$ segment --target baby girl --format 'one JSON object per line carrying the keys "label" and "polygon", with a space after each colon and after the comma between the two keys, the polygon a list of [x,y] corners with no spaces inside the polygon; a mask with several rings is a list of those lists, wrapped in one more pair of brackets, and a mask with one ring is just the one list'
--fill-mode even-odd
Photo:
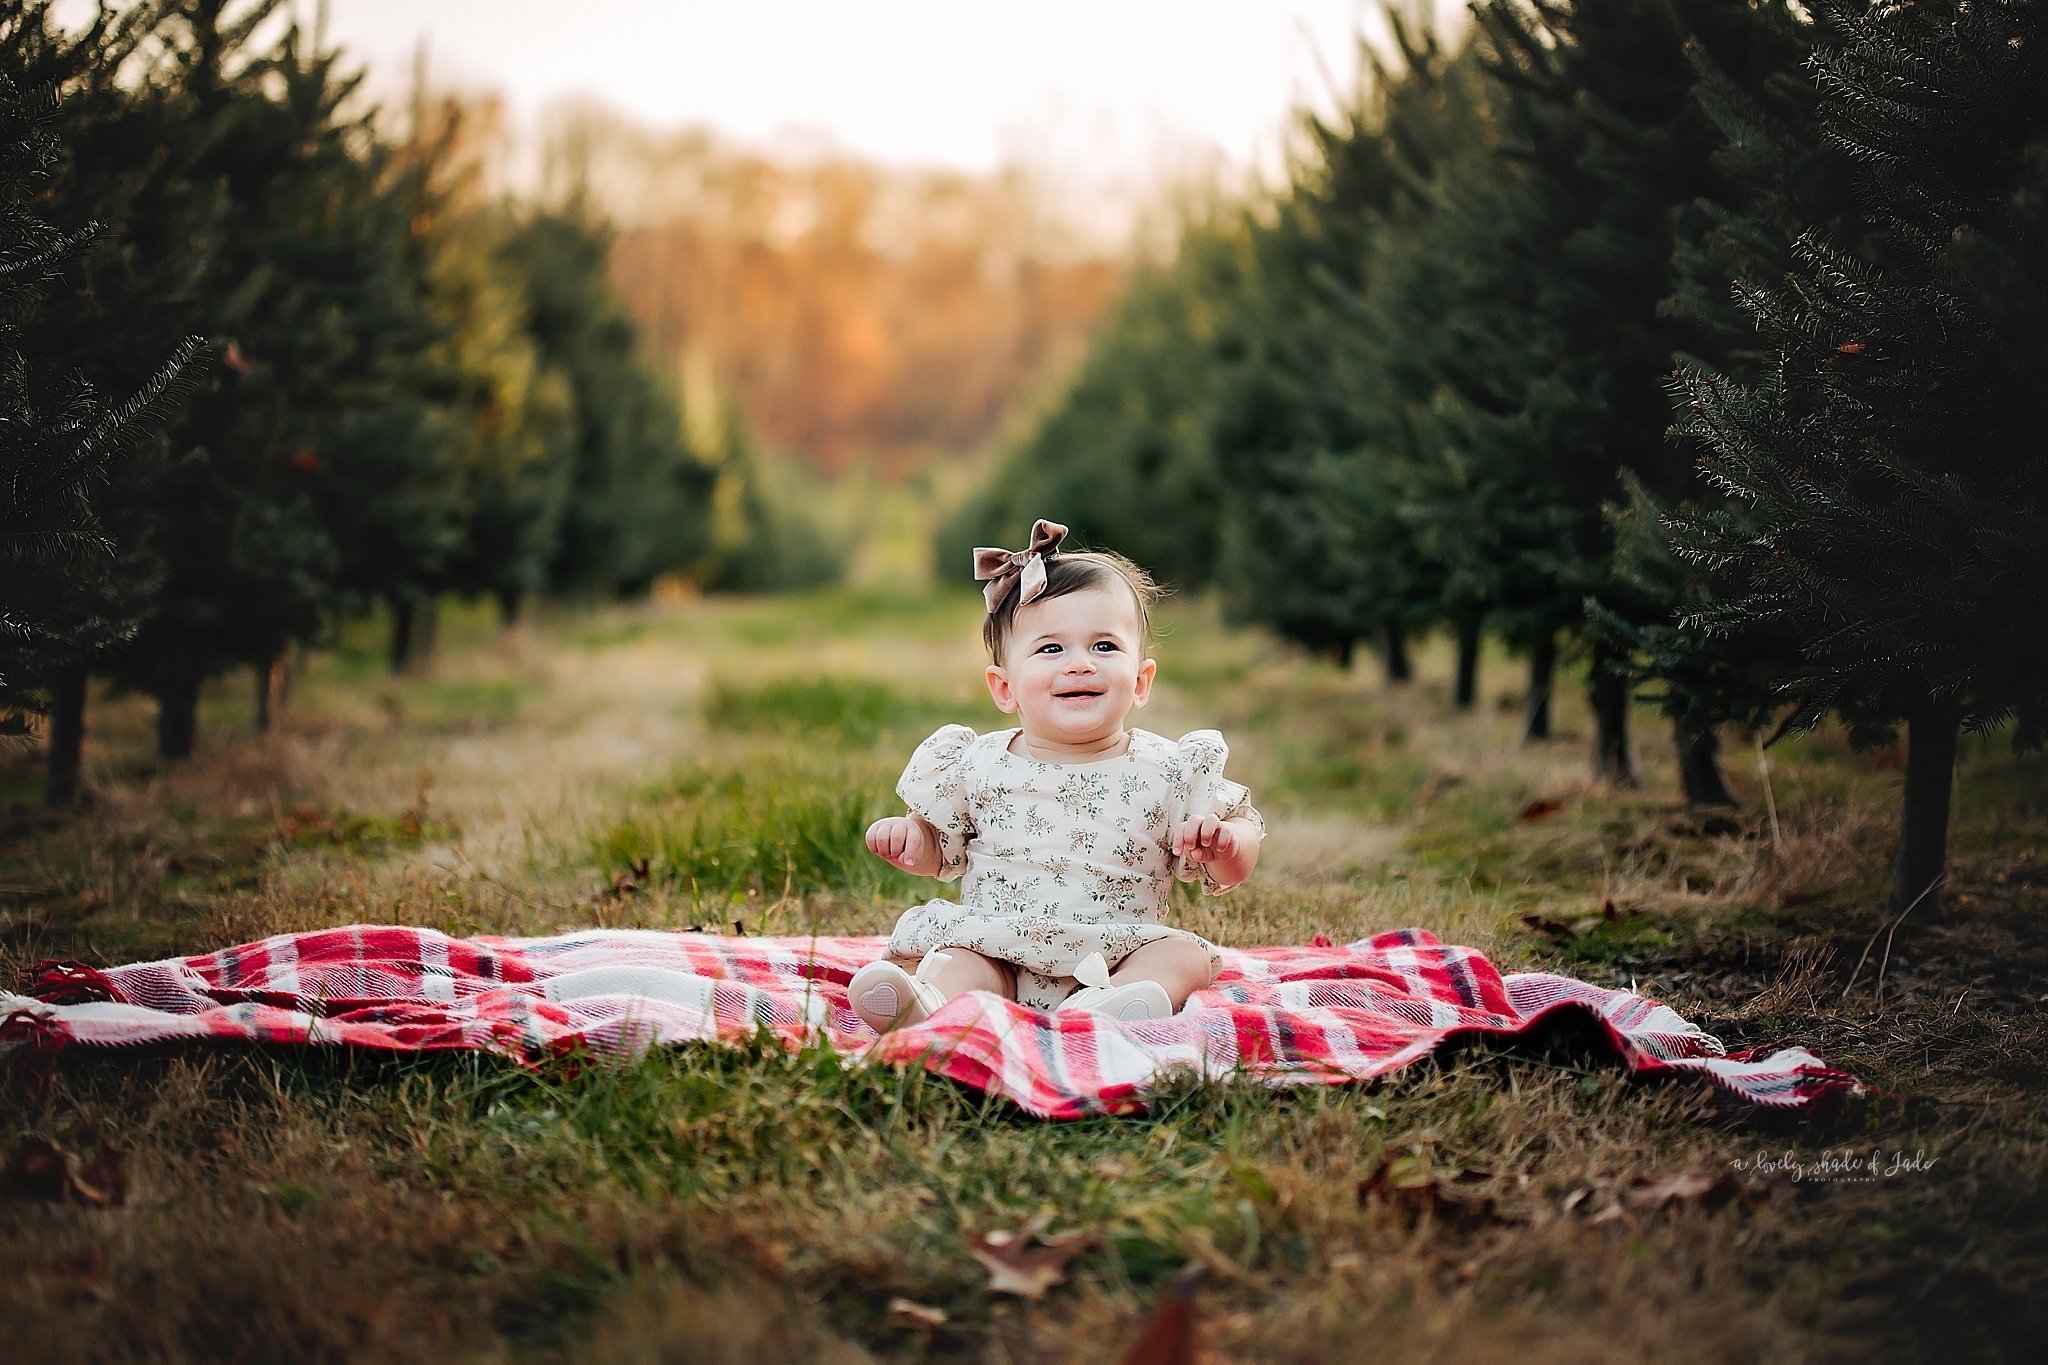
{"label": "baby girl", "polygon": [[1058,553],[1066,528],[1040,519],[1025,552],[976,549],[976,578],[986,580],[986,681],[995,704],[1021,724],[980,735],[965,725],[945,725],[917,747],[896,789],[910,813],[876,821],[865,834],[868,849],[914,875],[963,880],[961,901],[934,900],[906,911],[894,926],[885,958],[862,967],[848,986],[854,1009],[877,1031],[917,1022],[963,991],[988,990],[1041,1010],[1095,1010],[1126,1021],[1165,1018],[1214,978],[1220,962],[1215,945],[1162,922],[1172,879],[1199,880],[1210,895],[1226,892],[1250,875],[1259,857],[1265,826],[1245,787],[1222,777],[1228,748],[1215,730],[1195,730],[1174,742],[1125,722],[1150,696],[1157,664],[1146,654],[1151,608],[1161,593],[1144,570],[1115,553]]}

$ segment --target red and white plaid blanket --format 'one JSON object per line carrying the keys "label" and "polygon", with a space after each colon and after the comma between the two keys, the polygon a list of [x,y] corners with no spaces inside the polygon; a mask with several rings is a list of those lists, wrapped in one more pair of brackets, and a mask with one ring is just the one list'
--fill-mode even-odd
{"label": "red and white plaid blanket", "polygon": [[850,1010],[845,989],[852,973],[882,950],[882,938],[749,938],[650,930],[593,930],[540,938],[455,938],[421,927],[353,926],[280,936],[203,955],[99,970],[73,963],[44,964],[25,996],[0,993],[0,1053],[39,1053],[60,1045],[119,1046],[205,1037],[282,1044],[338,1044],[394,1051],[485,1049],[529,1064],[576,1050],[623,1056],[653,1044],[737,1039],[764,1032],[789,1047],[823,1040],[848,1060],[915,1066],[1006,1097],[1031,1114],[1056,1119],[1135,1111],[1161,1075],[1182,1070],[1278,1085],[1361,1082],[1405,1066],[1456,1036],[1521,1037],[1564,1011],[1595,1019],[1625,1064],[1637,1073],[1691,1071],[1754,1103],[1790,1109],[1866,1087],[1799,1047],[1734,1053],[1661,1003],[1544,972],[1502,975],[1478,952],[1409,928],[1351,943],[1225,951],[1222,974],[1170,1020],[1129,1024],[1082,1012],[1050,1016],[983,992],[956,998],[922,1024],[878,1037]]}

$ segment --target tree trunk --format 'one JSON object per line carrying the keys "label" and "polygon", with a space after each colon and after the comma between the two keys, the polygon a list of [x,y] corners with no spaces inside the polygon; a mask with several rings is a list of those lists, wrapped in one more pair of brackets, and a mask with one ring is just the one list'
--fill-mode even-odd
{"label": "tree trunk", "polygon": [[433,597],[408,597],[392,599],[392,631],[390,645],[390,667],[393,674],[418,672],[428,665],[434,653],[437,622],[437,600]]}
{"label": "tree trunk", "polygon": [[500,628],[508,630],[517,626],[521,619],[525,596],[516,588],[505,587],[497,590],[495,595],[500,612]]}
{"label": "tree trunk", "polygon": [[1953,703],[1929,701],[1908,717],[1908,748],[1900,832],[1895,861],[1891,908],[1894,914],[1903,915],[1915,901],[1921,901],[1920,914],[1931,919],[1941,913],[1941,894],[1936,884],[1945,872],[1947,834],[1961,711]]}
{"label": "tree trunk", "polygon": [[1719,761],[1718,731],[1711,727],[1697,727],[1682,717],[1676,717],[1673,724],[1683,795],[1688,805],[1734,807],[1740,805],[1727,785]]}
{"label": "tree trunk", "polygon": [[78,799],[88,676],[86,668],[81,664],[60,670],[51,683],[50,716],[46,754],[45,803],[52,807],[68,807]]}
{"label": "tree trunk", "polygon": [[1340,670],[1348,672],[1353,665],[1355,654],[1355,640],[1345,637],[1334,642],[1330,647],[1331,656]]}
{"label": "tree trunk", "polygon": [[188,759],[193,751],[196,730],[196,712],[201,683],[197,669],[178,669],[158,685],[155,694],[158,704],[158,757],[165,762]]}
{"label": "tree trunk", "polygon": [[411,597],[395,597],[390,600],[392,616],[388,658],[390,673],[397,674],[405,672],[411,663],[415,628],[415,603]]}
{"label": "tree trunk", "polygon": [[1405,630],[1397,623],[1388,621],[1381,628],[1382,660],[1387,682],[1393,685],[1408,684],[1412,679],[1412,667],[1406,646]]}
{"label": "tree trunk", "polygon": [[1616,660],[1609,650],[1596,646],[1591,665],[1590,694],[1595,717],[1594,779],[1619,787],[1632,788],[1640,785],[1629,741],[1629,715],[1631,704],[1631,685],[1627,677],[1616,673],[1608,666]]}
{"label": "tree trunk", "polygon": [[1479,622],[1476,618],[1460,623],[1457,634],[1457,667],[1453,701],[1456,710],[1471,711],[1476,703],[1479,657],[1482,640]]}
{"label": "tree trunk", "polygon": [[274,716],[283,709],[286,675],[286,658],[281,654],[266,663],[255,666],[255,687],[254,728],[258,734],[270,733]]}
{"label": "tree trunk", "polygon": [[438,598],[429,596],[421,601],[416,612],[410,662],[409,666],[415,671],[424,670],[432,664],[436,652],[438,631]]}
{"label": "tree trunk", "polygon": [[1526,701],[1523,739],[1525,743],[1548,739],[1551,735],[1551,709],[1552,689],[1557,657],[1555,634],[1546,632],[1531,643],[1528,665],[1529,682]]}

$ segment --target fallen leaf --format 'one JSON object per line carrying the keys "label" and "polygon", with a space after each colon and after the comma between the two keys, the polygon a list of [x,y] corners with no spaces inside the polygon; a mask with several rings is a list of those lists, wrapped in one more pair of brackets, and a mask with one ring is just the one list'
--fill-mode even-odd
{"label": "fallen leaf", "polygon": [[[1043,1235],[1051,1215],[1040,1213],[1016,1231],[993,1230],[969,1239],[969,1251],[990,1273],[989,1291],[1037,1299],[1050,1287],[1063,1281],[1065,1265],[1096,1241],[1091,1235],[1076,1230],[1051,1236]],[[1029,1246],[1035,1237],[1041,1244],[1036,1248]]]}
{"label": "fallen leaf", "polygon": [[1620,1193],[1622,1201],[1631,1208],[1654,1212],[1670,1206],[1699,1205],[1706,1208],[1717,1208],[1740,1195],[1740,1186],[1731,1174],[1712,1177],[1696,1172],[1682,1172],[1661,1178],[1638,1177]]}
{"label": "fallen leaf", "polygon": [[21,1139],[9,1153],[4,1169],[0,1169],[0,1192],[12,1198],[54,1201],[64,1198],[69,1179],[68,1156],[54,1144],[43,1138],[32,1136]]}
{"label": "fallen leaf", "polygon": [[127,1192],[126,1151],[114,1146],[103,1147],[83,1168],[75,1168],[72,1157],[47,1139],[33,1136],[22,1139],[9,1153],[4,1168],[0,1168],[0,1195],[23,1199],[79,1202],[99,1206],[117,1205],[125,1202]]}
{"label": "fallen leaf", "polygon": [[126,1150],[110,1145],[103,1148],[80,1169],[71,1175],[70,1184],[73,1195],[86,1203],[104,1206],[118,1205],[125,1202],[127,1193]]}
{"label": "fallen leaf", "polygon": [[1559,799],[1543,798],[1528,803],[1521,809],[1517,818],[1519,823],[1530,823],[1554,817],[1565,809],[1565,803]]}
{"label": "fallen leaf", "polygon": [[1574,932],[1573,927],[1565,922],[1537,914],[1524,914],[1521,919],[1526,926],[1539,933],[1552,937],[1562,939],[1572,937]]}
{"label": "fallen leaf", "polygon": [[1420,1152],[1390,1156],[1358,1183],[1356,1193],[1360,1204],[1375,1200],[1402,1211],[1411,1226],[1427,1217],[1442,1225],[1466,1232],[1486,1225],[1518,1223],[1522,1219],[1499,1211],[1492,1198],[1469,1188],[1490,1178],[1485,1172],[1438,1168]]}
{"label": "fallen leaf", "polygon": [[1206,1265],[1192,1265],[1177,1273],[1168,1285],[1164,1299],[1120,1358],[1120,1365],[1192,1365],[1195,1360],[1196,1322],[1193,1304],[1194,1296],[1210,1272]]}
{"label": "fallen leaf", "polygon": [[927,1332],[946,1323],[950,1317],[945,1310],[902,1297],[893,1297],[887,1304],[887,1318],[892,1325]]}

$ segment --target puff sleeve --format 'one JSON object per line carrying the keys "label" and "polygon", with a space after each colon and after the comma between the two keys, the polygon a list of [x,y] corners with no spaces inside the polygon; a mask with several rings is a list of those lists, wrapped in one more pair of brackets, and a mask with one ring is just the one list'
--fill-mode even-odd
{"label": "puff sleeve", "polygon": [[910,811],[930,823],[940,836],[940,867],[935,876],[941,881],[957,881],[967,869],[967,843],[975,832],[969,807],[966,757],[968,746],[978,736],[969,726],[955,724],[942,727],[916,747],[895,790]]}
{"label": "puff sleeve", "polygon": [[[1189,732],[1178,741],[1175,762],[1178,772],[1174,789],[1173,826],[1183,820],[1212,814],[1221,819],[1244,819],[1253,823],[1263,841],[1266,822],[1251,802],[1248,788],[1222,775],[1228,755],[1228,746],[1219,731],[1211,729]],[[1218,885],[1213,876],[1213,864],[1196,864],[1183,857],[1172,860],[1174,877],[1182,881],[1201,880],[1205,894],[1223,894],[1231,888]]]}

